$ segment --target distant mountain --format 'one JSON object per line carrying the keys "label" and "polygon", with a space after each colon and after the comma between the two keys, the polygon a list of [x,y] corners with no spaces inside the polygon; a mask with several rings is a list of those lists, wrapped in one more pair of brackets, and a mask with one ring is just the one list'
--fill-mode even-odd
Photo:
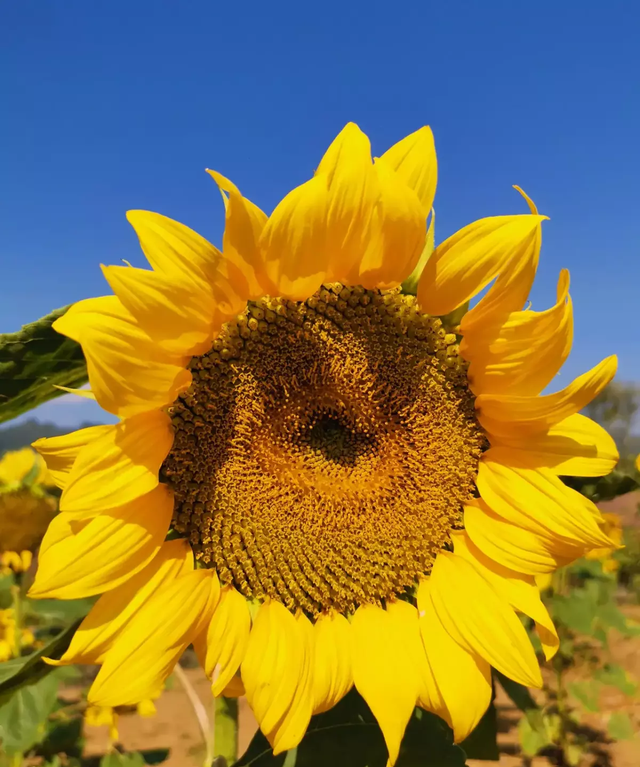
{"label": "distant mountain", "polygon": [[[64,427],[51,423],[42,422],[32,419],[17,425],[0,428],[0,455],[9,450],[15,450],[29,445],[34,441],[40,438],[57,436],[77,430],[69,427]],[[96,424],[87,422],[81,424],[78,428],[85,428]]]}

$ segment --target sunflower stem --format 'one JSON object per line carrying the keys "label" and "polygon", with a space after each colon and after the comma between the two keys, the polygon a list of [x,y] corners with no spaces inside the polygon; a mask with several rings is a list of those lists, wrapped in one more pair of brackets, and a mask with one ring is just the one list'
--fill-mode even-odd
{"label": "sunflower stem", "polygon": [[214,751],[217,756],[223,756],[229,766],[234,764],[237,759],[238,745],[238,702],[236,698],[221,697],[214,698]]}
{"label": "sunflower stem", "polygon": [[14,642],[13,657],[20,657],[22,650],[22,608],[21,587],[19,583],[11,586],[12,603],[14,618]]}
{"label": "sunflower stem", "polygon": [[214,756],[212,747],[211,728],[206,709],[188,678],[185,672],[178,662],[175,667],[174,672],[179,681],[186,693],[190,703],[194,711],[202,736],[206,750],[206,754],[204,763],[205,767],[210,767]]}

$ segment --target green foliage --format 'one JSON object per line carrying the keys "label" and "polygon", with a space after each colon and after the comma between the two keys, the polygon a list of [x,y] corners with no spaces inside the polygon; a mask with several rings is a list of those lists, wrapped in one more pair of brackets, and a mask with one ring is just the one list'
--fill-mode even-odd
{"label": "green foliage", "polygon": [[608,475],[601,478],[578,478],[574,477],[564,478],[565,484],[577,490],[595,503],[611,500],[639,488],[639,478],[636,471],[628,472],[621,469],[615,469]]}
{"label": "green foliage", "polygon": [[100,767],[145,767],[146,763],[142,754],[136,752],[130,753],[124,753],[114,750],[103,757],[100,762]]}
{"label": "green foliage", "polygon": [[497,740],[498,723],[497,718],[497,712],[493,701],[474,730],[460,745],[468,758],[487,761],[495,761],[499,760],[499,752]]}
{"label": "green foliage", "polygon": [[54,672],[46,676],[32,677],[17,688],[0,695],[0,738],[3,750],[9,754],[26,752],[43,738],[46,732],[46,720],[56,704],[58,681]]}
{"label": "green foliage", "polygon": [[568,691],[587,711],[595,713],[600,709],[599,699],[599,694],[602,686],[596,682],[573,682],[568,685]]}
{"label": "green foliage", "polygon": [[631,721],[629,715],[625,712],[614,712],[610,718],[607,727],[609,735],[615,740],[628,740],[633,738],[635,734],[633,723]]}
{"label": "green foliage", "polygon": [[67,306],[23,327],[19,332],[0,334],[0,423],[7,421],[61,394],[55,385],[76,388],[87,382],[86,364],[80,346],[75,342],[55,332],[51,324],[66,312]]}
{"label": "green foliage", "polygon": [[56,668],[42,661],[43,657],[59,658],[68,647],[72,637],[81,621],[79,619],[54,637],[46,644],[34,653],[7,661],[0,665],[0,695],[5,695],[15,692],[25,685],[29,685],[52,673]]}
{"label": "green foliage", "polygon": [[[387,753],[382,734],[375,719],[360,696],[353,689],[341,702],[328,712],[313,717],[306,734],[297,749],[275,756],[263,734],[259,731],[254,737],[245,753],[236,763],[235,767],[326,767],[330,765],[337,767],[386,767]],[[397,767],[465,767],[465,752],[459,747],[454,745],[450,728],[435,715],[416,709],[409,723],[403,740]]]}

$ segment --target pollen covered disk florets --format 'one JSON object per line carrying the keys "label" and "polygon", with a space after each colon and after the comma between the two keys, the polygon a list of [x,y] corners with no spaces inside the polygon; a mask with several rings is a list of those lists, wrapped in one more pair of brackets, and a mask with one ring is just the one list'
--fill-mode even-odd
{"label": "pollen covered disk florets", "polygon": [[246,597],[277,599],[291,609],[300,608],[312,615],[333,608],[345,613],[364,603],[379,603],[412,587],[419,575],[429,571],[437,553],[448,543],[450,531],[461,524],[463,503],[473,494],[478,461],[486,442],[476,420],[473,400],[455,335],[446,333],[439,319],[420,314],[413,295],[328,283],[303,303],[268,297],[248,304],[245,312],[223,327],[209,352],[190,360],[193,382],[170,409],[175,435],[174,447],[163,465],[162,479],[173,488],[176,500],[173,528],[189,538],[199,563],[216,568],[222,583],[233,583]]}

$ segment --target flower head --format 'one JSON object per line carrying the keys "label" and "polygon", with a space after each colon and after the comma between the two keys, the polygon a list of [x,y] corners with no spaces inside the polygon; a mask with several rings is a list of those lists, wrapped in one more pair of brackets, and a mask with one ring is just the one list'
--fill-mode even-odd
{"label": "flower head", "polygon": [[17,489],[24,486],[55,487],[55,483],[48,470],[45,462],[40,455],[29,448],[23,448],[19,450],[6,452],[0,459],[0,484],[5,492],[10,489]]}
{"label": "flower head", "polygon": [[[490,666],[525,685],[541,685],[540,669],[517,611],[535,620],[547,658],[555,652],[559,640],[533,579],[610,542],[596,506],[563,484],[560,475],[605,475],[618,458],[608,433],[578,412],[613,378],[616,359],[609,358],[556,394],[541,394],[568,356],[573,335],[568,273],[560,272],[556,304],[541,313],[524,309],[537,266],[543,217],[527,197],[528,212],[479,220],[446,239],[427,260],[414,297],[399,287],[421,268],[437,175],[432,131],[423,127],[372,162],[368,138],[350,123],[326,151],[313,178],[288,194],[268,217],[220,173],[209,171],[225,199],[226,222],[221,251],[182,224],[143,210],[128,214],[152,270],[113,266],[102,269],[115,295],[81,301],[54,324],[57,330],[82,343],[95,399],[121,422],[35,443],[62,491],[61,510],[43,541],[33,596],[71,598],[102,594],[60,662],[100,663],[89,701],[104,707],[137,703],[157,692],[186,646],[193,642],[218,696],[239,673],[248,701],[276,753],[297,746],[313,713],[329,709],[355,685],[380,723],[393,762],[415,704],[443,716],[459,742],[474,728],[491,699]],[[455,334],[441,320],[490,285],[488,292],[463,318]]]}

